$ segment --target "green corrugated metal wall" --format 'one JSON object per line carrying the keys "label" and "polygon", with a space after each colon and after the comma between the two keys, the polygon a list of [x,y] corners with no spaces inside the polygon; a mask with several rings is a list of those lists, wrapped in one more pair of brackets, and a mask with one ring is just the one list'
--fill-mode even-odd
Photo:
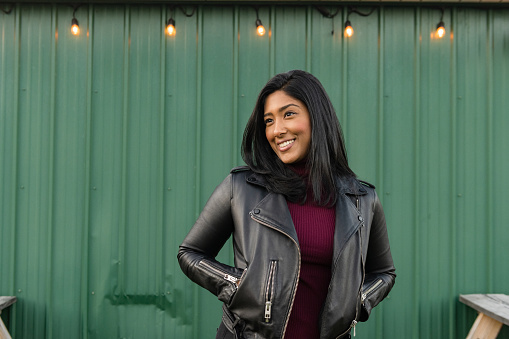
{"label": "green corrugated metal wall", "polygon": [[[83,5],[76,12],[82,31],[77,38],[69,33],[73,9],[65,5],[16,5],[10,14],[0,14],[0,295],[16,295],[19,301],[3,317],[15,338],[212,338],[220,318],[220,303],[208,292],[198,289],[182,275],[175,258],[178,247],[211,192],[233,166],[241,164],[239,142],[259,89],[275,73],[296,68],[311,71],[325,84],[344,127],[352,167],[362,178],[376,184],[385,208],[398,278],[391,295],[357,331],[358,338],[464,338],[476,314],[458,301],[459,293],[509,293],[509,269],[507,261],[509,211],[505,197],[509,186],[509,10],[448,7],[443,17],[449,34],[441,41],[430,36],[441,16],[438,9],[416,6],[379,8],[369,17],[349,15],[356,33],[349,41],[341,35],[346,9],[330,21],[311,6],[261,6],[260,19],[271,32],[262,37],[254,34],[255,10],[248,6],[202,6],[190,18],[175,10],[177,36],[168,38],[161,30],[172,12],[165,6]],[[223,250],[220,259],[228,261],[232,251]],[[509,338],[507,326],[499,337]]]}

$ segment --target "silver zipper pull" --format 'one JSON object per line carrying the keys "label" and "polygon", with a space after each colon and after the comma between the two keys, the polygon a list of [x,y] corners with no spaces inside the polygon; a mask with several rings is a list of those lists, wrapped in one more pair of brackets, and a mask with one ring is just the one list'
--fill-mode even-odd
{"label": "silver zipper pull", "polygon": [[353,331],[353,335],[355,338],[356,334],[356,327],[357,321],[355,320],[352,321]]}
{"label": "silver zipper pull", "polygon": [[269,322],[271,317],[271,307],[272,303],[269,301],[267,301],[265,305],[265,312],[264,319],[265,317],[265,322]]}
{"label": "silver zipper pull", "polygon": [[361,297],[361,301],[363,304],[366,298],[367,298],[367,294],[366,293],[362,293]]}
{"label": "silver zipper pull", "polygon": [[238,279],[228,274],[225,274],[224,279],[234,283],[236,284],[236,283]]}

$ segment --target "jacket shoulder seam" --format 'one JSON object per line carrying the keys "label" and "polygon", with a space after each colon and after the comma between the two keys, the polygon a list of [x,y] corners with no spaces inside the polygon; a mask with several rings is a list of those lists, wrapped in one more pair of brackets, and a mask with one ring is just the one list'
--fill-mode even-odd
{"label": "jacket shoulder seam", "polygon": [[239,172],[248,171],[250,168],[247,166],[239,166],[232,168],[230,171],[230,173],[235,173]]}
{"label": "jacket shoulder seam", "polygon": [[377,188],[374,185],[366,181],[360,180],[358,179],[359,182],[364,186],[374,189]]}

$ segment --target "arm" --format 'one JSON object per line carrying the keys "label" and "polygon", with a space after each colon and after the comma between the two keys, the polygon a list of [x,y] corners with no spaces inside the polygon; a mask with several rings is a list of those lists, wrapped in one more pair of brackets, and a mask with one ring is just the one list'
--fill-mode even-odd
{"label": "arm", "polygon": [[367,256],[365,266],[365,278],[363,286],[361,321],[367,321],[372,309],[386,297],[394,284],[396,275],[390,248],[384,212],[381,204],[375,191],[375,198],[373,204],[374,213],[371,228]]}
{"label": "arm", "polygon": [[234,229],[231,213],[231,174],[215,189],[207,202],[198,219],[180,246],[177,257],[182,270],[190,279],[215,295],[223,302],[228,303],[235,292],[237,287],[237,281],[242,274],[242,270],[219,262],[214,259],[220,250],[231,235]]}

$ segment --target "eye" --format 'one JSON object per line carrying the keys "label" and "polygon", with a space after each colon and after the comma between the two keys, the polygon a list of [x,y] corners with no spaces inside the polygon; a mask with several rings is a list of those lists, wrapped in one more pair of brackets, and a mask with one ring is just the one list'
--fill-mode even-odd
{"label": "eye", "polygon": [[292,111],[287,111],[289,112],[285,112],[284,117],[288,117],[296,114],[296,113]]}
{"label": "eye", "polygon": [[272,123],[273,121],[273,119],[272,118],[268,118],[264,120],[264,122],[266,126]]}

